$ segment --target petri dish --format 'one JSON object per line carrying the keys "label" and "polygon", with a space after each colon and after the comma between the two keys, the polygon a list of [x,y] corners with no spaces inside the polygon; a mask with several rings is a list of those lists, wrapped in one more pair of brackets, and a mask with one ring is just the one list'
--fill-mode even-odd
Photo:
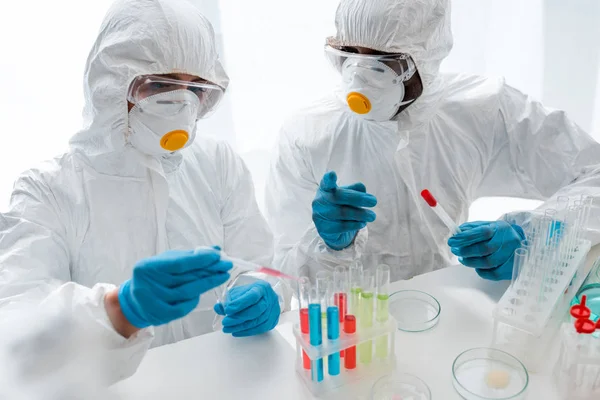
{"label": "petri dish", "polygon": [[582,296],[585,295],[586,297],[586,306],[590,309],[592,316],[589,318],[595,321],[599,319],[600,313],[600,283],[593,283],[584,286],[579,290],[572,304],[580,304]]}
{"label": "petri dish", "polygon": [[371,390],[370,397],[371,400],[398,400],[402,399],[419,400],[431,400],[431,393],[427,384],[419,378],[410,374],[397,372],[397,373],[386,375],[376,381]]}
{"label": "petri dish", "polygon": [[393,293],[390,297],[389,302],[389,312],[397,322],[398,329],[407,332],[421,332],[433,328],[438,322],[441,310],[440,303],[432,296],[422,291],[410,290],[404,290]]}
{"label": "petri dish", "polygon": [[455,360],[452,367],[453,383],[455,389],[461,397],[467,400],[515,400],[524,399],[529,381],[528,373],[524,365],[517,359],[511,355],[500,350],[489,348],[474,348],[461,353]]}

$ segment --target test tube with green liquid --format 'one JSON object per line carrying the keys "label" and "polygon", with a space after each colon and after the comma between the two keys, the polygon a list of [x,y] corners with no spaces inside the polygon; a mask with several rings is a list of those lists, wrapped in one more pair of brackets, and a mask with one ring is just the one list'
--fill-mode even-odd
{"label": "test tube with green liquid", "polygon": [[362,283],[362,277],[363,267],[360,261],[356,261],[350,265],[349,272],[350,296],[350,305],[348,313],[354,315],[358,318],[360,311],[360,296],[362,291],[361,287]]}
{"label": "test tube with green liquid", "polygon": [[[360,295],[360,305],[359,322],[361,329],[365,330],[373,327],[374,292],[374,277],[372,272],[368,270],[363,271],[362,287],[362,291]],[[373,341],[370,340],[359,345],[359,358],[362,364],[370,364],[372,360],[373,346]]]}
{"label": "test tube with green liquid", "polygon": [[[375,317],[378,324],[384,325],[388,321],[389,315],[389,297],[390,275],[390,267],[383,264],[377,267],[376,272],[376,290],[377,294],[376,305],[376,313]],[[376,357],[383,359],[388,358],[388,335],[384,335],[376,339]]]}

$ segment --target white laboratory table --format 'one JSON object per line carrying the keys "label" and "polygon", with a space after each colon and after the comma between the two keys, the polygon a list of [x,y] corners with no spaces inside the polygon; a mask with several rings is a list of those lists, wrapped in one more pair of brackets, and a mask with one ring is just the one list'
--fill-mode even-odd
{"label": "white laboratory table", "polygon": [[[297,376],[295,370],[295,350],[291,328],[297,312],[283,314],[276,332],[252,338],[236,339],[219,332],[209,334],[153,349],[148,353],[135,375],[113,387],[114,392],[124,400],[174,399],[180,400],[195,399],[261,399],[309,399],[314,398]],[[422,290],[436,297],[441,304],[442,310],[439,324],[430,331],[419,333],[396,332],[396,354],[400,370],[406,370],[418,376],[428,384],[434,400],[453,400],[461,398],[453,389],[451,366],[457,355],[470,348],[490,346],[493,327],[492,310],[509,284],[481,280],[473,270],[459,265],[393,284],[392,290],[409,289]],[[536,374],[531,374],[528,392],[528,399],[559,400],[551,381],[551,368],[557,356],[556,347],[549,355],[545,369]],[[598,246],[589,254],[588,269],[600,253]]]}

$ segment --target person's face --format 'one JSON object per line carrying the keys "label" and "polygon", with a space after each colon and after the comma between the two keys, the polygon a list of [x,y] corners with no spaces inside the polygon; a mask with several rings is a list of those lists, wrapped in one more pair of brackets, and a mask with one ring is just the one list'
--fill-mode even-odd
{"label": "person's face", "polygon": [[[179,73],[172,73],[170,74],[155,75],[162,77],[186,82],[203,83],[209,83],[209,82],[197,76]],[[128,112],[134,107],[134,104],[128,101]],[[183,84],[181,89],[187,89]]]}
{"label": "person's face", "polygon": [[[405,82],[405,100],[410,100],[415,99],[421,95],[423,91],[423,86],[418,70],[414,74],[409,80]],[[358,54],[365,55],[391,55],[394,53],[388,53],[364,47],[354,46],[344,46],[339,49],[345,52]],[[401,106],[397,114],[398,114],[409,106],[410,104],[405,105]],[[393,64],[391,67],[394,68]],[[400,71],[396,71],[397,73]]]}

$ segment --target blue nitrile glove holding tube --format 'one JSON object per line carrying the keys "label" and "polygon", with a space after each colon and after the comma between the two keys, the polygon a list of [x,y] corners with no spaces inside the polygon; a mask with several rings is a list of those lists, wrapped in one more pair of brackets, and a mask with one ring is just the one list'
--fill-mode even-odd
{"label": "blue nitrile glove holding tube", "polygon": [[228,272],[233,266],[230,261],[220,261],[220,253],[218,249],[208,248],[187,251],[173,250],[139,261],[134,268],[132,278],[121,285],[118,295],[119,303],[124,315],[131,324],[138,328],[161,325],[185,316],[197,307],[202,294],[225,283],[230,277]]}
{"label": "blue nitrile glove holding tube", "polygon": [[522,228],[517,225],[512,225],[504,221],[481,221],[462,224],[460,228],[462,232],[455,235],[448,240],[448,244],[451,248],[452,253],[459,257],[459,262],[466,266],[474,268],[480,277],[490,280],[510,280],[512,276],[514,255],[515,250],[521,247],[521,242],[526,238]]}
{"label": "blue nitrile glove holding tube", "polygon": [[312,203],[312,218],[319,235],[330,248],[336,250],[342,250],[351,245],[357,233],[369,223],[375,221],[376,215],[373,211],[364,209],[376,206],[377,200],[373,195],[366,193],[366,188],[364,184],[360,183],[339,187],[337,185],[337,176],[335,172],[331,171],[325,174],[320,183],[316,196]]}
{"label": "blue nitrile glove holding tube", "polygon": [[261,334],[272,330],[278,323],[281,311],[279,302],[279,298],[269,283],[263,280],[259,280],[250,284],[234,287],[227,292],[225,304],[219,303],[215,304],[214,311],[218,314],[225,317],[222,322],[223,328],[223,332],[230,334],[235,337],[243,337]]}

